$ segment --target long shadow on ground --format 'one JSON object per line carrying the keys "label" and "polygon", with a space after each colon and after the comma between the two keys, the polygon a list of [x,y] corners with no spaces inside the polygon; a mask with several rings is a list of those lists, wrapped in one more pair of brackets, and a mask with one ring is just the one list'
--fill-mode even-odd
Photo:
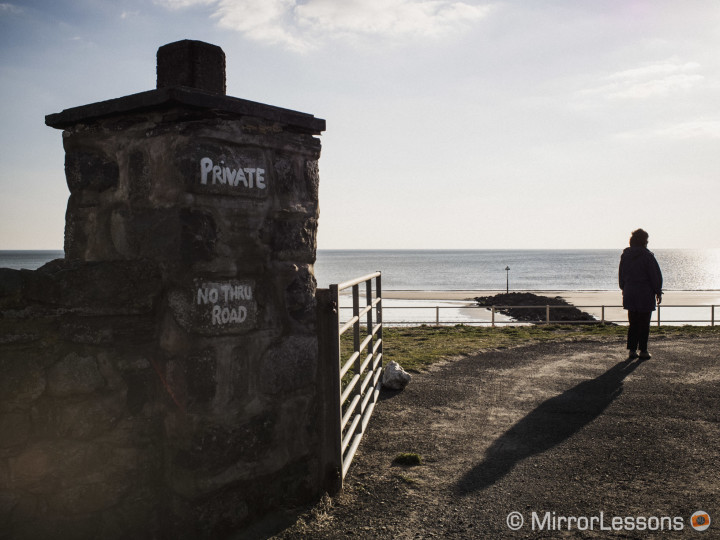
{"label": "long shadow on ground", "polygon": [[454,487],[456,492],[461,495],[484,489],[492,485],[509,472],[520,461],[535,454],[541,453],[566,440],[602,413],[623,392],[623,380],[642,363],[625,361],[617,364],[595,379],[583,382],[557,396],[546,400],[496,440],[488,449],[482,462],[466,473]]}

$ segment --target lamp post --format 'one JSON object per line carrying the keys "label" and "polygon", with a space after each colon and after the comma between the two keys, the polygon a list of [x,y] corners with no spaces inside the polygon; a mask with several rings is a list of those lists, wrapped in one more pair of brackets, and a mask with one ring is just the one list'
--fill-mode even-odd
{"label": "lamp post", "polygon": [[510,293],[509,292],[509,270],[510,270],[509,266],[506,266],[505,271],[506,269],[506,294]]}

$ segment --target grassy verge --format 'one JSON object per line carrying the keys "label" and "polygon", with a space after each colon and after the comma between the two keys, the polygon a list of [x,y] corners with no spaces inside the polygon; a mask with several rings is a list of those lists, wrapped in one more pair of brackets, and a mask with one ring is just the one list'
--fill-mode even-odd
{"label": "grassy verge", "polygon": [[[621,326],[583,325],[548,325],[489,328],[460,325],[435,327],[423,325],[414,327],[384,327],[383,332],[383,364],[395,360],[406,370],[421,371],[434,362],[450,357],[475,353],[482,350],[506,348],[550,341],[578,341],[623,340],[628,328]],[[651,338],[706,336],[720,336],[720,326],[712,327],[690,326],[662,326],[651,328]]]}

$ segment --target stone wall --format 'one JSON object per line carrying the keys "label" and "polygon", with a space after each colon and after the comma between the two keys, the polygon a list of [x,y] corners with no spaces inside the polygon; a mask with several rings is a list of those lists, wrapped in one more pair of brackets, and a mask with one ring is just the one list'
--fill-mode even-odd
{"label": "stone wall", "polygon": [[155,502],[162,496],[164,454],[160,395],[156,370],[162,367],[154,351],[156,313],[163,294],[162,277],[157,266],[146,262],[80,263],[56,261],[35,272],[0,270],[0,437],[0,538],[121,538],[126,532],[143,537],[144,531],[157,529],[159,507]]}
{"label": "stone wall", "polygon": [[33,272],[0,269],[0,529],[11,538],[222,537],[236,532],[277,507],[305,502],[319,495],[327,472],[322,461],[322,398],[319,380],[314,273],[318,204],[319,131],[325,123],[308,115],[180,87],[165,88],[48,116],[47,124],[63,129],[69,199],[66,218],[65,257]]}

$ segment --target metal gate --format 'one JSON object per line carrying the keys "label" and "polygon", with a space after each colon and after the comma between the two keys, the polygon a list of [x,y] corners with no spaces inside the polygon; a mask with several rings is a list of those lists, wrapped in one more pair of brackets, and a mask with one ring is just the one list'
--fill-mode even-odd
{"label": "metal gate", "polygon": [[[381,272],[376,272],[317,291],[318,306],[319,342],[322,369],[327,369],[328,380],[326,386],[330,394],[326,420],[330,425],[328,429],[325,462],[333,469],[327,491],[334,492],[342,488],[342,483],[365,431],[380,393],[382,366],[382,317]],[[341,291],[352,289],[352,307],[347,310],[341,304]],[[352,315],[346,322],[341,314],[352,309]],[[361,298],[361,285],[365,293]]]}

